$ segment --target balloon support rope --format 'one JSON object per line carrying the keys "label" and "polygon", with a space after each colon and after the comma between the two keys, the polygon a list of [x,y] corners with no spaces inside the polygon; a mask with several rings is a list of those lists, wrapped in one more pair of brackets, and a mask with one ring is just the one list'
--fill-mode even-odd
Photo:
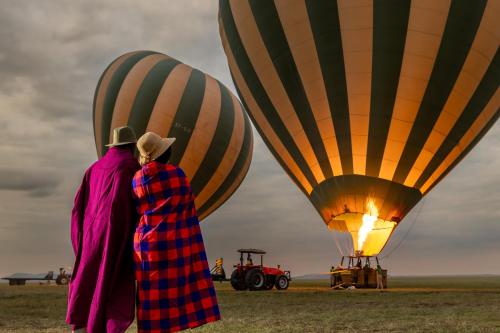
{"label": "balloon support rope", "polygon": [[384,260],[385,258],[389,258],[402,244],[403,242],[409,234],[418,218],[421,212],[423,207],[425,204],[426,198],[424,197],[418,209],[414,219],[413,220],[408,229],[399,242],[389,253],[381,257],[380,260]]}

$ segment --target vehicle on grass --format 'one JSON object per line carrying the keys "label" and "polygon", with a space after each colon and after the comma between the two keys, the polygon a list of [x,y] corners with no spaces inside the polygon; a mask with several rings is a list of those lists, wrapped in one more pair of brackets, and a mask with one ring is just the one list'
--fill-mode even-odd
{"label": "vehicle on grass", "polygon": [[[236,290],[249,290],[253,291],[262,290],[270,290],[274,287],[279,290],[284,290],[288,289],[291,279],[291,275],[290,271],[282,270],[278,264],[278,268],[264,266],[263,261],[263,257],[266,252],[258,249],[239,249],[240,256],[240,260],[239,264],[235,265],[230,280],[232,287]],[[252,254],[260,255],[260,264],[254,264],[253,261]],[[244,257],[246,254],[246,262],[244,262]]]}
{"label": "vehicle on grass", "polygon": [[46,273],[37,274],[23,273],[16,273],[6,277],[1,278],[9,281],[9,285],[13,286],[14,285],[25,285],[27,281],[39,281],[50,282],[54,281],[58,285],[67,285],[71,277],[71,273],[68,273],[65,268],[60,268],[59,274],[55,275],[53,270]]}
{"label": "vehicle on grass", "polygon": [[[234,289],[239,291],[244,290],[249,290],[253,291],[260,290],[270,290],[274,287],[279,290],[286,290],[289,286],[291,279],[291,275],[290,271],[282,270],[278,264],[278,268],[263,266],[263,255],[267,252],[257,249],[239,249],[240,256],[240,260],[239,264],[233,266],[234,269],[229,280],[223,266],[223,258],[218,258],[215,265],[211,270],[211,274],[213,281],[229,281]],[[260,264],[254,264],[252,254],[260,255]],[[244,257],[246,254],[246,262],[244,263]]]}

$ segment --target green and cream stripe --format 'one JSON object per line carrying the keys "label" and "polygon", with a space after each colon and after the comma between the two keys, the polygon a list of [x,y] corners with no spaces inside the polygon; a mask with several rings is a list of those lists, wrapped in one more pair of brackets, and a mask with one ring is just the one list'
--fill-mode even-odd
{"label": "green and cream stripe", "polygon": [[111,140],[113,128],[126,125],[131,126],[139,136],[148,131],[153,131],[160,135],[177,138],[173,151],[171,161],[182,168],[190,180],[196,199],[195,203],[201,220],[220,206],[231,196],[241,183],[247,173],[251,160],[253,137],[249,119],[237,98],[222,84],[210,76],[166,55],[149,51],[139,51],[124,54],[111,63],[101,76],[95,92],[93,114],[94,132],[97,151],[100,157],[106,153],[105,145]]}
{"label": "green and cream stripe", "polygon": [[498,47],[500,43],[500,25],[495,17],[500,11],[500,2],[495,0],[385,0],[219,0],[220,36],[237,90],[256,128],[278,161],[301,190],[309,197],[326,221],[348,209],[352,211],[364,211],[367,198],[376,200],[385,219],[399,220],[464,157],[493,124],[499,115],[500,97],[498,90],[500,75]]}

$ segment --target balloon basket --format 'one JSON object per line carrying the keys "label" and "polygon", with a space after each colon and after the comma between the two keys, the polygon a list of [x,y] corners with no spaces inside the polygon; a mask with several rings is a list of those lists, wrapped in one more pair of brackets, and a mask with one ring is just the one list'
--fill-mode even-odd
{"label": "balloon basket", "polygon": [[[340,265],[332,268],[330,272],[331,280],[331,288],[336,290],[347,289],[373,289],[377,288],[377,270],[376,268],[379,263],[378,257],[374,256],[355,255],[353,256],[343,256]],[[382,285],[385,290],[387,287],[387,270],[382,269]]]}

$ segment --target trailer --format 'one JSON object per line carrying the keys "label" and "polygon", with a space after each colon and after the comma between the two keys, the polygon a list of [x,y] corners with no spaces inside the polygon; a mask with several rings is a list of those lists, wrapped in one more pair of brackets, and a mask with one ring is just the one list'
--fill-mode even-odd
{"label": "trailer", "polygon": [[27,281],[43,281],[49,283],[53,281],[58,285],[67,285],[71,277],[71,273],[68,273],[65,268],[60,268],[59,274],[54,274],[54,271],[50,271],[46,273],[35,274],[27,273],[16,273],[6,277],[2,277],[3,280],[9,280],[9,285],[13,286],[18,285],[25,285]]}

